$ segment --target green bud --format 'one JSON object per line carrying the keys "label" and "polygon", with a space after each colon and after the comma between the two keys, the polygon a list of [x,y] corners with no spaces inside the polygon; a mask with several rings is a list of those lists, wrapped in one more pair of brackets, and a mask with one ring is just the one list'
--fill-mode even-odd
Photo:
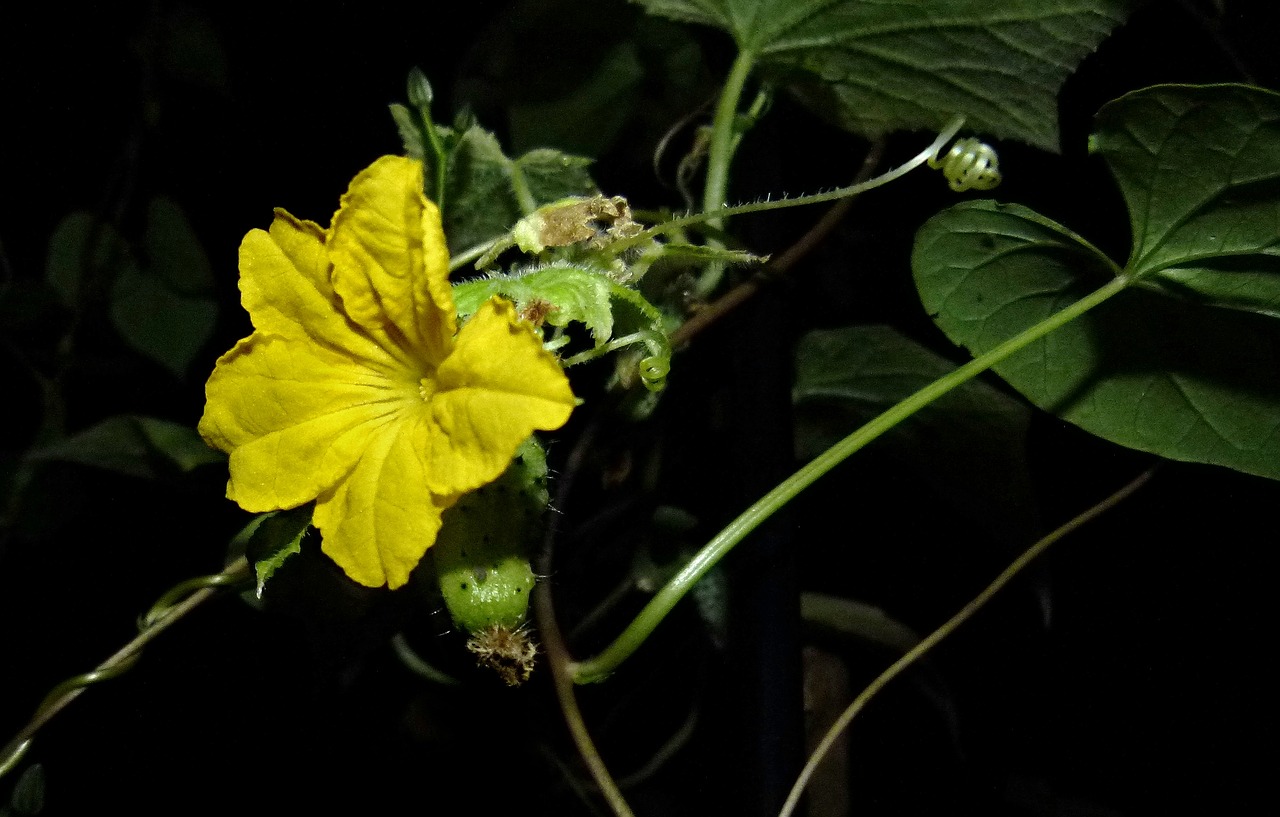
{"label": "green bud", "polygon": [[407,96],[411,105],[421,110],[429,110],[433,100],[433,90],[425,74],[419,68],[415,67],[409,71],[407,83]]}

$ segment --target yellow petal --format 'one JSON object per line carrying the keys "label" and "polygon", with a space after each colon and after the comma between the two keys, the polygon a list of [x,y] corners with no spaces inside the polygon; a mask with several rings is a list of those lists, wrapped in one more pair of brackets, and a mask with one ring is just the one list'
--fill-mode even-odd
{"label": "yellow petal", "polygon": [[540,338],[528,324],[518,320],[513,304],[495,297],[482,306],[458,334],[455,348],[436,373],[436,392],[430,396],[430,407],[438,432],[430,435],[427,459],[428,488],[437,494],[462,493],[492,481],[508,466],[519,444],[535,430],[554,430],[566,422],[576,403],[568,381],[554,357],[543,349]]}
{"label": "yellow petal", "polygon": [[340,481],[355,465],[370,437],[404,411],[424,412],[416,383],[392,379],[314,343],[255,333],[221,358],[206,386],[206,408],[198,429],[210,444],[231,453],[228,497],[252,513],[294,507],[313,499]]}
{"label": "yellow petal", "polygon": [[422,162],[404,157],[382,157],[353,180],[332,222],[326,242],[333,268],[332,281],[348,316],[386,346],[399,346],[415,357],[435,366],[446,354],[457,323],[448,280],[449,255],[437,207],[423,196]]}
{"label": "yellow petal", "polygon": [[312,222],[298,219],[278,209],[270,231],[254,230],[247,234],[240,248],[240,285],[243,303],[257,330],[296,340],[308,339],[318,344],[344,350],[353,357],[364,360],[370,365],[386,369],[393,359],[380,346],[346,319],[330,282],[330,265],[321,228]]}
{"label": "yellow petal", "polygon": [[386,425],[370,438],[351,474],[318,499],[312,521],[322,533],[322,549],[355,581],[373,588],[387,583],[393,590],[407,582],[410,573],[436,538],[443,511],[456,501],[457,496],[433,496],[426,487],[423,441],[429,430],[425,410],[403,416],[400,421]]}

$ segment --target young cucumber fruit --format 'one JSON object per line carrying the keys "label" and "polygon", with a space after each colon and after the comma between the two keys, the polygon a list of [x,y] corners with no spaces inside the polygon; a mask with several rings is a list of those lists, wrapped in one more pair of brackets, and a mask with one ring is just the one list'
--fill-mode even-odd
{"label": "young cucumber fruit", "polygon": [[476,636],[497,627],[514,632],[524,623],[535,578],[528,555],[542,531],[542,518],[548,504],[546,459],[542,448],[531,438],[522,445],[511,465],[496,481],[462,497],[443,517],[443,525],[430,552],[434,558],[439,589],[456,626]]}

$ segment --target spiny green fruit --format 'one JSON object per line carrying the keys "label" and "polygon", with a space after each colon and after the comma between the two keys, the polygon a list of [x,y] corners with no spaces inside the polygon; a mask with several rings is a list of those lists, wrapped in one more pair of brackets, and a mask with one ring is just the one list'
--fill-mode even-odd
{"label": "spiny green fruit", "polygon": [[441,593],[457,627],[476,635],[496,626],[515,632],[524,622],[535,578],[527,555],[542,531],[542,518],[548,502],[545,453],[532,438],[523,445],[509,468],[494,482],[464,496],[443,515],[443,524],[432,550]]}

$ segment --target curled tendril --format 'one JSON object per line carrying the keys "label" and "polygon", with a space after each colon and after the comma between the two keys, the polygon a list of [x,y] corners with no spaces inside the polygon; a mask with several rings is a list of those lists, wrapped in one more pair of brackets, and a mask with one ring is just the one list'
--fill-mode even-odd
{"label": "curled tendril", "polygon": [[928,159],[928,165],[934,169],[941,169],[951,188],[960,193],[971,189],[988,190],[997,186],[1001,180],[997,153],[993,147],[973,137],[969,137],[955,141],[946,155],[940,157],[936,154]]}
{"label": "curled tendril", "polygon": [[36,731],[71,700],[87,687],[117,677],[131,669],[138,662],[144,644],[188,610],[207,598],[217,589],[246,584],[250,577],[247,563],[242,557],[221,573],[187,580],[166,591],[138,622],[139,636],[92,671],[66,679],[51,689],[38,706],[31,720],[0,753],[0,778],[19,764],[29,749]]}
{"label": "curled tendril", "polygon": [[639,359],[637,366],[637,372],[645,388],[651,392],[660,392],[665,388],[666,378],[670,371],[672,351],[669,341],[664,334],[655,330],[642,330],[633,335],[636,341],[644,345],[649,354]]}
{"label": "curled tendril", "polygon": [[662,390],[665,385],[665,380],[670,371],[670,358],[656,355],[642,358],[638,365],[639,374],[643,384],[650,391],[656,392]]}

